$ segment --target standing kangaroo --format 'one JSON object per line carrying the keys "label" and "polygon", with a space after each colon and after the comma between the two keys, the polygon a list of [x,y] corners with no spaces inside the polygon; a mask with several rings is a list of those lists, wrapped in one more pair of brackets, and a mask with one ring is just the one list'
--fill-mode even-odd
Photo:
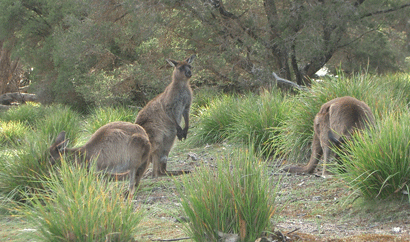
{"label": "standing kangaroo", "polygon": [[130,181],[129,188],[129,194],[132,195],[142,176],[145,171],[144,164],[148,162],[150,147],[149,139],[144,129],[139,125],[127,122],[118,121],[107,124],[101,127],[93,134],[88,142],[83,146],[76,148],[67,148],[68,140],[65,139],[65,132],[63,131],[58,135],[55,141],[49,148],[51,159],[54,161],[60,158],[62,154],[74,154],[76,162],[86,162],[96,158],[97,170],[104,170],[111,174],[125,173],[129,171],[129,177]]}
{"label": "standing kangaroo", "polygon": [[[176,175],[182,172],[167,172],[166,167],[168,156],[176,136],[180,140],[187,137],[189,125],[189,113],[192,100],[192,90],[189,84],[189,79],[192,77],[191,64],[196,55],[192,56],[183,61],[166,60],[170,65],[174,67],[172,78],[172,82],[165,88],[164,92],[160,94],[150,101],[137,115],[135,123],[141,125],[147,132],[151,144],[150,161],[153,165],[152,177],[157,177],[167,173]],[[185,126],[183,130],[180,125],[183,116]],[[150,165],[147,162],[146,166]]]}
{"label": "standing kangaroo", "polygon": [[283,170],[286,171],[296,173],[313,173],[322,155],[324,156],[322,176],[325,177],[326,164],[332,155],[331,146],[333,145],[338,146],[346,140],[350,138],[353,133],[358,130],[363,130],[370,125],[374,126],[374,117],[372,112],[367,104],[354,98],[349,96],[337,98],[322,105],[320,110],[315,117],[314,122],[314,135],[312,143],[312,151],[310,159],[307,165],[302,167],[295,166],[286,168]]}

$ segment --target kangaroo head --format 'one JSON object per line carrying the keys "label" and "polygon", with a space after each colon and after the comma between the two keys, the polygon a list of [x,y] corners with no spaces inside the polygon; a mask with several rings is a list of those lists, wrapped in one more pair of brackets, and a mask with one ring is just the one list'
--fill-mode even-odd
{"label": "kangaroo head", "polygon": [[54,163],[59,159],[66,149],[68,144],[68,140],[65,139],[65,135],[66,135],[65,131],[61,131],[56,138],[55,142],[49,147],[50,159],[52,163]]}
{"label": "kangaroo head", "polygon": [[193,55],[192,56],[183,61],[167,60],[167,61],[170,65],[174,67],[174,69],[173,78],[176,79],[180,80],[189,79],[192,75],[192,71],[191,73],[192,66],[190,65],[193,61],[193,59],[197,56]]}

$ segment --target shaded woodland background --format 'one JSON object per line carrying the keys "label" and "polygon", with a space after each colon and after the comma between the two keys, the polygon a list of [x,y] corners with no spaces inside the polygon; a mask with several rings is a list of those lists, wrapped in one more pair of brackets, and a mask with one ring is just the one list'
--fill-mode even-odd
{"label": "shaded woodland background", "polygon": [[170,81],[171,72],[164,59],[169,58],[180,60],[196,52],[198,57],[194,64],[194,75],[191,82],[194,89],[206,88],[227,92],[237,92],[254,91],[273,82],[272,72],[297,84],[309,86],[317,71],[326,66],[330,73],[340,70],[348,74],[364,70],[374,73],[408,72],[410,67],[410,3],[406,0],[246,0],[144,0],[140,1],[122,0],[0,0],[0,95],[6,93],[35,93],[39,101],[46,104],[55,102],[69,105],[81,111],[86,111],[93,106],[125,104],[130,105],[142,105],[159,93]]}

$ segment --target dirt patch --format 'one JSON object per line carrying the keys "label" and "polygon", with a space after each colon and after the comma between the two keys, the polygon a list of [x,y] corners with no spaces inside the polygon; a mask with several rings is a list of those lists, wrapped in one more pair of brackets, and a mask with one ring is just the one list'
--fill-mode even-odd
{"label": "dirt patch", "polygon": [[[274,220],[271,232],[277,231],[288,237],[288,241],[410,241],[410,205],[407,197],[403,197],[403,201],[389,201],[365,202],[356,194],[352,192],[344,182],[336,178],[324,178],[313,175],[287,175],[279,172],[273,162],[271,166],[273,179],[272,186],[279,185],[276,201],[278,210],[277,216]],[[142,182],[137,202],[148,212],[147,220],[141,224],[141,232],[137,236],[137,241],[154,241],[160,239],[171,239],[187,237],[183,230],[185,220],[178,197],[175,192],[172,178],[164,177],[152,179],[149,170]],[[179,144],[172,152],[168,164],[169,170],[185,170],[192,171],[191,175],[195,176],[195,167],[201,165],[214,166],[215,161],[231,151],[231,146],[226,144],[209,146],[193,149],[183,149],[183,142]]]}

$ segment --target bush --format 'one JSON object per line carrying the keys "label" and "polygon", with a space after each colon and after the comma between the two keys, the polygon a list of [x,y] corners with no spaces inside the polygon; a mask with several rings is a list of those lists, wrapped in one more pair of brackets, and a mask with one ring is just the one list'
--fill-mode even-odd
{"label": "bush", "polygon": [[249,151],[238,150],[234,155],[223,160],[218,160],[216,170],[206,167],[201,167],[195,174],[195,176],[183,176],[181,181],[176,181],[176,186],[181,197],[182,206],[186,214],[190,221],[186,228],[189,235],[194,241],[218,241],[218,232],[238,234],[242,241],[255,241],[262,232],[266,230],[275,211],[274,205],[275,193],[271,188],[272,187],[270,177],[266,172],[266,163],[259,159],[251,148]]}
{"label": "bush", "polygon": [[380,198],[381,199],[394,197],[398,199],[402,197],[401,191],[404,190],[408,192],[410,187],[410,151],[409,147],[410,141],[410,113],[404,113],[402,114],[391,114],[378,123],[374,129],[367,133],[353,136],[353,139],[344,147],[345,152],[338,151],[342,161],[346,173],[342,173],[341,177],[346,181],[354,188],[361,192],[366,199]]}
{"label": "bush", "polygon": [[143,214],[141,210],[134,211],[134,207],[131,199],[127,199],[123,196],[123,192],[118,183],[109,183],[103,179],[103,173],[96,174],[95,164],[89,170],[83,167],[74,167],[67,164],[63,158],[61,168],[57,172],[52,174],[49,179],[43,181],[46,192],[40,193],[32,199],[29,205],[27,214],[30,221],[38,227],[40,241],[133,241],[133,234],[136,230],[139,223],[143,219]]}

